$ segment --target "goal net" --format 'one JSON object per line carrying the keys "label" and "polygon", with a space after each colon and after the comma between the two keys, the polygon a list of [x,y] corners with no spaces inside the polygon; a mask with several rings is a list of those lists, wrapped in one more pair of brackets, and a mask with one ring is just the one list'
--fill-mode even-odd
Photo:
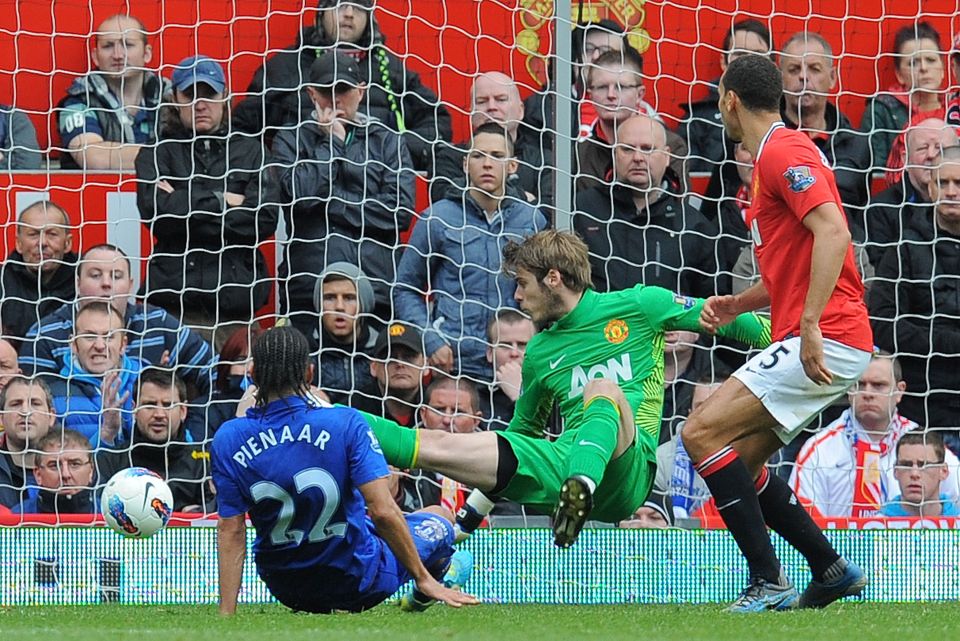
{"label": "goal net", "polygon": [[[783,121],[808,133],[835,171],[867,296],[879,359],[864,382],[828,409],[770,462],[826,528],[954,528],[959,478],[958,283],[950,179],[954,158],[960,116],[954,4],[945,0],[790,4],[779,0],[651,3],[642,0],[338,1],[128,2],[40,0],[0,11],[0,179],[0,333],[0,603],[155,599],[205,601],[215,596],[212,531],[175,527],[140,548],[96,527],[99,492],[112,473],[130,466],[149,466],[171,482],[181,524],[210,525],[218,507],[208,460],[212,435],[250,401],[250,353],[255,337],[282,319],[306,334],[318,395],[416,427],[465,432],[506,428],[512,417],[526,345],[537,331],[514,300],[514,282],[500,271],[503,245],[549,227],[575,230],[586,241],[596,291],[622,290],[640,283],[695,297],[741,292],[759,279],[745,216],[750,205],[752,158],[725,136],[716,103],[718,79],[729,61],[743,54],[771,55],[784,74]],[[723,527],[679,439],[685,417],[750,354],[748,346],[692,332],[667,332],[658,478],[651,499],[619,528],[660,525],[666,532],[634,534],[593,522],[580,552],[540,588],[534,578],[552,564],[547,513],[502,501],[488,523],[530,530],[484,532],[472,546],[485,561],[485,594],[499,600],[678,601],[728,599],[742,583],[733,541],[724,532],[675,532],[675,528]],[[396,469],[391,485],[402,508],[461,507],[469,488],[431,472]],[[594,377],[633,378],[629,363],[604,361],[571,367],[571,399]],[[902,539],[889,532],[871,540],[839,539],[889,569]],[[701,542],[709,562],[665,587],[648,580],[696,558]],[[910,474],[941,475],[939,490],[907,497]],[[907,457],[898,457],[897,442],[913,429],[933,436]],[[541,427],[551,440],[565,429],[561,398]],[[244,581],[248,600],[266,598],[250,567]],[[624,570],[644,555],[642,576],[623,588]],[[615,342],[627,326],[598,327],[598,341]],[[948,585],[918,597],[955,598]],[[930,550],[945,543],[932,535],[915,544]],[[870,598],[893,598],[884,586]]]}

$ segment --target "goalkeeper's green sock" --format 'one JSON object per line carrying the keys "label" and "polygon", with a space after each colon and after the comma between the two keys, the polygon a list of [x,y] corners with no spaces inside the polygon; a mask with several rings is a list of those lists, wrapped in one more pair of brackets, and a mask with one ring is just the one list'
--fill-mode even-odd
{"label": "goalkeeper's green sock", "polygon": [[609,397],[597,395],[591,398],[585,403],[583,423],[578,430],[575,443],[569,455],[567,478],[582,477],[592,482],[592,491],[600,484],[608,464],[616,447],[620,421],[620,410],[615,400]]}
{"label": "goalkeeper's green sock", "polygon": [[373,431],[379,442],[384,456],[389,464],[401,469],[416,468],[419,450],[419,430],[402,426],[388,419],[364,412],[360,412]]}

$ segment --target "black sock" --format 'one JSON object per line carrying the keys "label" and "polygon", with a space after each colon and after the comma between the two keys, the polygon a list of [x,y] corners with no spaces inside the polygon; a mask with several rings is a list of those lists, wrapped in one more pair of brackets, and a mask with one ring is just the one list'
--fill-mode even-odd
{"label": "black sock", "polygon": [[802,554],[810,566],[814,579],[823,581],[825,573],[840,557],[822,531],[799,501],[787,483],[775,474],[770,474],[765,467],[757,483],[757,493],[761,510],[766,524]]}
{"label": "black sock", "polygon": [[761,511],[754,482],[747,468],[734,450],[726,447],[705,459],[695,467],[706,483],[713,496],[720,514],[747,561],[751,579],[760,578],[776,584],[780,578],[780,565],[773,548]]}

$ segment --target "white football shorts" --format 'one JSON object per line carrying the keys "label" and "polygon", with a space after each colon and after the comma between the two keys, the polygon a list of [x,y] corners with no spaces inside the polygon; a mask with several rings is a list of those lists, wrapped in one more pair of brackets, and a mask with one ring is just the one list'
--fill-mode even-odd
{"label": "white football shorts", "polygon": [[801,338],[796,335],[773,343],[746,363],[732,375],[741,382],[757,397],[768,411],[780,423],[773,429],[785,444],[791,442],[804,427],[810,423],[828,406],[841,396],[858,381],[871,360],[871,353],[854,348],[829,339],[823,339],[825,365],[834,378],[830,385],[817,384],[807,377],[800,359]]}

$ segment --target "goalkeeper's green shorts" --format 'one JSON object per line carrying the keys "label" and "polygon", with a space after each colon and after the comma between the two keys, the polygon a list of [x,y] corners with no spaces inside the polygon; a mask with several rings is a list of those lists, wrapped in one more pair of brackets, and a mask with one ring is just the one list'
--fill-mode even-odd
{"label": "goalkeeper's green shorts", "polygon": [[[577,435],[577,430],[566,432],[554,442],[515,432],[503,431],[496,434],[509,443],[518,461],[517,471],[504,490],[499,496],[533,508],[547,515],[552,513],[557,504],[562,483],[566,480],[567,462]],[[656,447],[652,435],[638,429],[635,443],[618,458],[609,462],[603,477],[593,497],[593,509],[589,519],[613,523],[629,518],[642,505],[649,495],[656,473]]]}

